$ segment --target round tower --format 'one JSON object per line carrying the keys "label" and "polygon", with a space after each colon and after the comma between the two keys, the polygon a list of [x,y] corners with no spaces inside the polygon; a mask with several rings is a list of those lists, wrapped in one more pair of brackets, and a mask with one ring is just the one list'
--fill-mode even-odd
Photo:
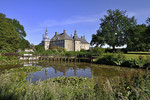
{"label": "round tower", "polygon": [[48,32],[46,27],[45,35],[43,35],[43,45],[45,50],[48,50],[48,48],[49,50],[50,40],[48,36]]}

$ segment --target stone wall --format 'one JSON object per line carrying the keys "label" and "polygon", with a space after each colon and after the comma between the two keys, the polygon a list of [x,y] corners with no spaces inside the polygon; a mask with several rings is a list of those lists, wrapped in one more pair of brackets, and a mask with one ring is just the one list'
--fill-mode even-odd
{"label": "stone wall", "polygon": [[75,51],[80,51],[81,41],[75,41],[74,45],[75,44],[75,45],[74,48],[75,46]]}
{"label": "stone wall", "polygon": [[81,44],[81,49],[88,50],[89,50],[89,48],[90,44]]}
{"label": "stone wall", "polygon": [[74,47],[73,42],[72,40],[65,40],[64,45],[65,45],[64,49],[65,47],[66,51],[74,51]]}
{"label": "stone wall", "polygon": [[82,44],[81,41],[67,40],[57,40],[59,41],[55,41],[45,42],[45,46],[44,47],[46,51],[49,47],[46,46],[49,46],[49,42],[50,43],[50,47],[57,47],[55,46],[60,47],[67,49],[65,50],[68,51],[80,51],[82,49],[89,50],[89,48],[90,44]]}

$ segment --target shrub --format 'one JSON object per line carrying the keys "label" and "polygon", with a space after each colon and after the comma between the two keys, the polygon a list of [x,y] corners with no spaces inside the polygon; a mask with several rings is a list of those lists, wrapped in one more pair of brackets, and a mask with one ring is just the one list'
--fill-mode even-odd
{"label": "shrub", "polygon": [[66,52],[65,53],[65,54],[67,57],[76,56],[77,53],[73,51],[68,51]]}
{"label": "shrub", "polygon": [[139,58],[139,60],[143,60],[144,58],[144,56],[140,55]]}
{"label": "shrub", "polygon": [[122,66],[134,68],[144,68],[145,64],[145,60],[131,59],[129,59],[125,61],[120,65]]}
{"label": "shrub", "polygon": [[150,69],[150,56],[146,56],[145,65],[144,63],[144,68],[146,68]]}
{"label": "shrub", "polygon": [[11,57],[15,56],[16,57],[20,54],[16,53],[2,53],[2,56],[6,56]]}
{"label": "shrub", "polygon": [[16,53],[2,53],[2,55],[0,57],[0,61],[8,61],[17,60],[18,59],[18,55],[20,54]]}
{"label": "shrub", "polygon": [[50,47],[49,50],[54,50],[58,52],[64,52],[67,51],[63,48],[59,47]]}
{"label": "shrub", "polygon": [[118,49],[112,50],[114,49],[108,48],[105,50],[105,53],[117,53],[122,52],[123,53],[127,53],[127,49],[126,48]]}
{"label": "shrub", "polygon": [[98,56],[102,55],[105,51],[105,49],[104,48],[96,47],[91,51]]}
{"label": "shrub", "polygon": [[147,55],[146,60],[142,58],[144,57],[142,56],[140,56],[139,59],[125,59],[125,56],[120,53],[117,54],[113,53],[108,53],[104,55],[99,57],[96,61],[96,63],[102,64],[113,65],[121,66],[133,68],[148,68],[149,70],[150,66],[150,57],[148,56]]}
{"label": "shrub", "polygon": [[102,64],[113,65],[121,65],[124,60],[125,60],[125,56],[124,56],[120,54],[107,53],[107,55],[106,53],[103,57],[97,58],[99,59],[95,62]]}
{"label": "shrub", "polygon": [[7,58],[9,57],[5,56],[0,56],[0,61],[7,61]]}

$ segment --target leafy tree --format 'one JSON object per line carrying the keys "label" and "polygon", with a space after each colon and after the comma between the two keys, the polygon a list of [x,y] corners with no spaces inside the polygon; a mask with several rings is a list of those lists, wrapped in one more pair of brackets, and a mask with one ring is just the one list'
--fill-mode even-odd
{"label": "leafy tree", "polygon": [[15,19],[7,19],[11,22],[9,23],[13,23],[12,24],[15,28],[17,32],[19,35],[21,42],[20,40],[19,48],[23,50],[26,48],[29,48],[30,47],[30,43],[25,39],[24,38],[26,37],[26,33],[24,29],[23,25],[21,25],[19,21]]}
{"label": "leafy tree", "polygon": [[96,47],[94,48],[93,48],[92,52],[96,54],[98,56],[102,55],[105,51],[105,49],[103,48]]}
{"label": "leafy tree", "polygon": [[29,48],[35,50],[35,48],[34,44],[31,43],[29,46]]}
{"label": "leafy tree", "polygon": [[96,47],[100,46],[100,47],[104,45],[105,43],[104,39],[105,41],[104,36],[104,35],[101,30],[97,30],[97,34],[93,34],[92,37],[91,43],[89,44],[94,45],[96,45]]}
{"label": "leafy tree", "polygon": [[150,19],[149,17],[146,21],[147,24],[150,25]]}
{"label": "leafy tree", "polygon": [[21,39],[25,39],[23,38],[26,37],[26,33],[24,29],[23,25],[19,24],[21,23],[15,19],[8,19],[12,24],[15,28]]}
{"label": "leafy tree", "polygon": [[3,50],[8,52],[17,51],[19,47],[20,39],[20,38],[18,34],[15,29],[15,28],[12,24],[5,16],[5,15],[0,13],[0,46],[1,52]]}
{"label": "leafy tree", "polygon": [[20,24],[19,21],[18,21],[15,19],[6,18],[6,16],[4,14],[0,13],[0,46],[1,52],[13,52],[18,50],[18,48],[22,49],[23,50],[27,47],[29,47],[29,42],[23,38],[26,36],[26,35],[23,25]]}
{"label": "leafy tree", "polygon": [[141,51],[145,51],[146,47],[147,43],[146,45],[146,40],[145,40],[147,36],[146,37],[145,32],[147,28],[145,24],[141,24],[143,25],[138,25],[134,27],[133,26],[130,30],[129,28],[128,35],[128,41],[127,46],[128,50]]}
{"label": "leafy tree", "polygon": [[44,48],[45,47],[43,47],[39,44],[40,45],[36,45],[35,48],[36,51],[45,51]]}
{"label": "leafy tree", "polygon": [[149,50],[150,50],[150,18],[148,18],[147,21],[148,25],[144,35],[145,37],[146,49]]}
{"label": "leafy tree", "polygon": [[135,21],[134,17],[130,18],[126,15],[125,16],[126,11],[121,11],[117,9],[118,10],[108,10],[107,13],[109,15],[105,15],[103,16],[105,17],[100,19],[101,22],[100,27],[95,36],[93,33],[92,38],[91,45],[101,46],[105,44],[107,44],[115,49],[115,47],[120,46],[122,46],[126,44],[127,42],[127,30],[133,26],[137,25],[136,24],[136,19]]}
{"label": "leafy tree", "polygon": [[22,38],[20,42],[19,47],[21,50],[25,50],[23,49],[28,48],[30,47],[30,44],[26,39]]}

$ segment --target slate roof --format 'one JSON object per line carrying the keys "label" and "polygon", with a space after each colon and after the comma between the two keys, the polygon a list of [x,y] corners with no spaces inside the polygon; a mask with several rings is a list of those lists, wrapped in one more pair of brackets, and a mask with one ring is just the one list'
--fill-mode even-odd
{"label": "slate roof", "polygon": [[86,44],[90,44],[84,39],[86,38],[80,38],[81,42],[81,43]]}
{"label": "slate roof", "polygon": [[65,33],[61,33],[61,34],[54,35],[54,36],[51,40],[51,41],[62,40],[73,40],[73,38],[69,36],[69,35]]}
{"label": "slate roof", "polygon": [[73,36],[73,39],[77,41],[81,41],[81,39],[77,36],[75,36],[77,37]]}
{"label": "slate roof", "polygon": [[74,35],[73,37],[70,36],[66,33],[62,33],[60,34],[54,35],[51,40],[51,41],[64,40],[74,40],[81,41],[81,43],[86,44],[90,44],[84,39],[86,38],[79,38],[77,35],[74,39]]}

